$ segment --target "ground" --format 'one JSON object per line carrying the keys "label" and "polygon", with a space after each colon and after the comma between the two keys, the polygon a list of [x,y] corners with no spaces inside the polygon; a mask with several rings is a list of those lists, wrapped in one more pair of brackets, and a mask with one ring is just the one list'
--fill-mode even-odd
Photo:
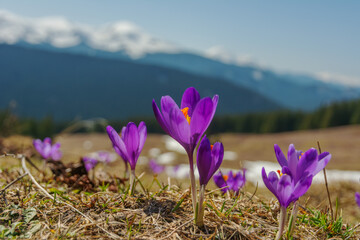
{"label": "ground", "polygon": [[[48,197],[26,176],[7,189],[1,200],[0,232],[2,237],[39,238],[57,239],[61,238],[106,239],[116,235],[123,239],[218,239],[273,239],[276,233],[279,208],[276,200],[266,188],[256,188],[255,184],[247,184],[239,196],[222,196],[211,182],[206,196],[205,228],[198,228],[193,224],[191,201],[188,188],[188,181],[181,179],[171,179],[171,190],[168,186],[168,177],[163,173],[154,178],[146,164],[137,166],[137,174],[140,178],[133,197],[126,193],[127,182],[123,180],[124,166],[120,160],[109,165],[97,166],[95,182],[92,178],[92,174],[85,178],[71,179],[66,175],[57,177],[47,169],[46,177],[27,162],[26,164],[35,178],[55,200]],[[360,170],[360,163],[358,159],[360,155],[360,126],[351,126],[338,128],[309,131],[262,135],[248,134],[226,134],[211,136],[212,141],[219,140],[223,142],[226,151],[237,152],[237,159],[224,161],[223,165],[227,168],[239,168],[245,160],[252,161],[259,160],[276,161],[273,151],[273,144],[277,142],[284,151],[290,143],[294,143],[299,150],[317,146],[316,141],[320,142],[322,150],[331,152],[333,156],[328,169]],[[359,238],[358,226],[360,211],[354,200],[355,191],[360,191],[360,184],[356,182],[330,182],[329,186],[335,220],[331,221],[331,215],[325,186],[321,184],[313,185],[305,196],[300,199],[300,211],[294,235],[294,239]],[[77,165],[66,165],[78,162],[81,156],[93,151],[102,150],[112,151],[112,147],[106,134],[77,134],[75,135],[60,135],[55,138],[61,143],[64,154],[63,161],[68,168],[76,169]],[[42,161],[32,148],[30,138],[19,136],[14,136],[1,140],[2,152],[25,154],[41,171]],[[1,166],[0,179],[4,187],[23,173],[19,160],[12,157],[4,157],[0,159]],[[142,156],[149,157],[149,149],[158,148],[162,153],[169,152],[165,145],[163,136],[149,134]],[[56,200],[64,201],[76,208],[90,218],[96,221],[96,224],[75,212],[68,206]],[[176,159],[171,164],[187,163],[186,156],[176,152]]]}

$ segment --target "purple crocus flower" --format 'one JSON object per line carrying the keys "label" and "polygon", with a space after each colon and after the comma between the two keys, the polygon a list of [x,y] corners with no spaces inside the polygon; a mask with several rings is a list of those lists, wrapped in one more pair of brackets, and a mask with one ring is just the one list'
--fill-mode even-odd
{"label": "purple crocus flower", "polygon": [[208,182],[214,174],[219,168],[222,162],[224,153],[224,148],[222,143],[218,142],[217,142],[213,145],[211,145],[209,140],[205,135],[200,144],[197,153],[197,166],[199,174],[199,179],[200,185],[207,185]]}
{"label": "purple crocus flower", "polygon": [[232,173],[232,171],[229,172],[228,175],[227,185],[229,186],[230,190],[235,191],[233,192],[238,193],[241,188],[245,185],[246,181],[245,172],[246,174],[246,169],[243,169],[242,173],[240,170],[238,173]]}
{"label": "purple crocus flower", "polygon": [[146,126],[144,122],[140,122],[138,128],[134,122],[129,122],[127,126],[122,128],[121,137],[111,126],[107,126],[107,132],[115,150],[124,160],[126,162],[128,162],[131,168],[130,181],[130,194],[132,194],[135,180],[135,170],[136,164],[145,142],[147,135],[147,131]]}
{"label": "purple crocus flower", "polygon": [[83,160],[86,171],[88,172],[92,169],[98,164],[98,160],[94,158],[88,157],[83,157],[82,160]]}
{"label": "purple crocus flower", "polygon": [[290,175],[295,182],[296,183],[306,175],[310,175],[314,176],[323,169],[324,169],[327,164],[331,158],[331,154],[325,152],[319,155],[318,154],[316,149],[312,148],[308,150],[304,153],[296,150],[293,144],[289,144],[288,155],[288,159],[286,159],[279,146],[275,143],[274,148],[277,159],[282,168],[282,173],[285,174]]}
{"label": "purple crocus flower", "polygon": [[124,161],[128,162],[132,170],[134,171],[136,166],[137,161],[140,154],[144,145],[147,135],[147,131],[146,126],[144,122],[140,122],[138,128],[135,123],[131,122],[127,126],[122,128],[121,137],[111,126],[107,126],[107,132],[110,139],[116,152],[124,159]]}
{"label": "purple crocus flower", "polygon": [[190,166],[190,177],[191,183],[192,199],[194,214],[195,216],[196,206],[196,186],[193,162],[193,153],[196,146],[210,124],[215,113],[219,98],[217,94],[213,98],[207,97],[201,99],[199,94],[195,88],[191,87],[186,89],[183,95],[180,108],[170,96],[163,96],[161,99],[161,112],[159,109],[154,99],[152,103],[153,110],[156,118],[163,130],[182,145],[188,154]]}
{"label": "purple crocus flower", "polygon": [[264,183],[268,189],[272,192],[279,201],[280,206],[287,208],[291,202],[294,202],[298,200],[298,198],[305,194],[311,185],[313,176],[311,175],[306,175],[297,182],[296,183],[290,175],[284,174],[279,178],[277,173],[273,171],[267,176],[266,172],[264,168],[262,168],[262,176]]}
{"label": "purple crocus flower", "polygon": [[311,175],[305,175],[296,182],[294,180],[290,175],[280,173],[280,180],[276,172],[273,171],[267,176],[266,172],[264,168],[262,168],[262,176],[264,183],[269,190],[275,195],[278,200],[280,204],[280,211],[279,230],[276,237],[276,240],[280,239],[282,235],[285,226],[287,213],[287,208],[291,202],[296,202],[301,196],[305,194],[311,185],[313,176]]}
{"label": "purple crocus flower", "polygon": [[33,140],[33,144],[38,153],[42,156],[43,159],[47,160],[51,159],[56,161],[60,160],[62,156],[62,152],[60,150],[60,143],[55,143],[53,146],[51,139],[47,137],[42,141],[39,139]]}
{"label": "purple crocus flower", "polygon": [[164,131],[177,141],[185,148],[189,156],[192,156],[194,150],[201,137],[209,126],[215,113],[219,97],[216,94],[213,98],[207,97],[201,99],[199,94],[195,88],[191,87],[186,89],[183,95],[180,108],[170,96],[163,96],[161,99],[161,112],[153,99],[152,105],[155,116]]}
{"label": "purple crocus flower", "polygon": [[210,145],[210,141],[205,135],[200,144],[197,153],[197,164],[199,175],[200,188],[199,195],[199,205],[198,212],[196,220],[196,224],[201,227],[204,225],[203,220],[204,212],[204,208],[205,188],[208,182],[214,174],[219,168],[222,162],[224,153],[224,148],[222,143],[218,142],[217,141],[214,145]]}
{"label": "purple crocus flower", "polygon": [[214,181],[216,185],[220,188],[223,193],[225,193],[230,190],[238,194],[241,188],[245,185],[246,181],[245,172],[246,174],[246,169],[242,169],[244,170],[237,172],[239,173],[234,173],[230,170],[228,174],[224,175],[220,172],[218,174],[214,175]]}
{"label": "purple crocus flower", "polygon": [[149,165],[152,170],[154,174],[159,174],[161,173],[165,170],[165,166],[164,166],[157,164],[157,162],[153,159],[151,159],[149,163]]}
{"label": "purple crocus flower", "polygon": [[360,207],[360,193],[358,192],[356,192],[355,195],[355,199],[358,206]]}
{"label": "purple crocus flower", "polygon": [[226,193],[229,189],[228,185],[226,181],[227,181],[228,177],[227,175],[223,175],[220,171],[218,173],[213,176],[213,179],[216,185],[220,188],[223,193]]}

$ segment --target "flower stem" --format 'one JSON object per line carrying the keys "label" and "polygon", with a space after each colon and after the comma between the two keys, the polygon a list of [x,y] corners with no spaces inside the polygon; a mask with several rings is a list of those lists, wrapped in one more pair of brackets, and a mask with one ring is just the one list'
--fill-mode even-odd
{"label": "flower stem", "polygon": [[204,201],[205,185],[201,185],[200,187],[199,196],[199,205],[198,212],[196,220],[196,225],[199,227],[203,227],[204,225],[203,216],[204,218]]}
{"label": "flower stem", "polygon": [[134,190],[133,187],[134,189],[134,183],[136,178],[135,175],[135,170],[131,170],[130,179],[130,186],[129,191],[130,195],[132,195]]}
{"label": "flower stem", "polygon": [[188,154],[190,166],[190,173],[189,171],[191,183],[192,200],[193,206],[194,216],[195,218],[196,210],[196,205],[197,201],[196,194],[196,185],[194,171],[193,156],[192,152],[191,154]]}
{"label": "flower stem", "polygon": [[129,177],[129,173],[128,164],[125,160],[124,163],[125,167],[124,178],[128,178]]}
{"label": "flower stem", "polygon": [[296,201],[293,206],[293,207],[289,223],[288,236],[289,239],[291,237],[295,227],[297,215],[299,206],[298,207],[297,201]]}
{"label": "flower stem", "polygon": [[277,240],[281,239],[285,225],[286,219],[287,210],[286,207],[282,206],[280,208],[280,213],[279,228],[278,232],[276,236],[276,240]]}

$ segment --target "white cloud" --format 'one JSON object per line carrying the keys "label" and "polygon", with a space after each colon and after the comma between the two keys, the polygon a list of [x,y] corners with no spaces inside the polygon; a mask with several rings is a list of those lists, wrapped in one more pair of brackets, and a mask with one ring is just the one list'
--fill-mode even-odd
{"label": "white cloud", "polygon": [[360,87],[360,78],[345,75],[336,73],[331,73],[324,71],[323,71],[315,74],[316,77],[325,82],[334,83],[339,83],[344,85]]}
{"label": "white cloud", "polygon": [[176,46],[156,38],[148,34],[133,23],[126,21],[117,22],[98,27],[93,27],[88,25],[75,23],[61,17],[25,18],[4,10],[0,10],[0,43],[13,44],[22,40],[32,44],[36,44],[47,43],[59,48],[75,46],[82,42],[95,49],[113,52],[121,51],[125,51],[130,57],[137,58],[147,53],[160,52],[174,52],[178,51]]}

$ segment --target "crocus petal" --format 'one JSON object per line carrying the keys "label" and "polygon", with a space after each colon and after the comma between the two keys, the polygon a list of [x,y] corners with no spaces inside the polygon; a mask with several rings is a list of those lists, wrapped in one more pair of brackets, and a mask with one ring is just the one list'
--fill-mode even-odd
{"label": "crocus petal", "polygon": [[329,152],[325,152],[321,154],[318,157],[318,161],[315,169],[313,170],[312,175],[314,175],[314,176],[318,173],[323,169],[324,169],[330,160],[331,158],[331,154],[327,153]]}
{"label": "crocus petal", "polygon": [[288,165],[287,165],[292,174],[291,174],[293,178],[295,177],[299,160],[298,151],[296,151],[295,146],[292,144],[289,145],[288,154]]}
{"label": "crocus petal", "polygon": [[192,140],[191,138],[191,144],[192,144],[194,148],[197,144],[199,140],[206,130],[210,123],[212,119],[213,113],[213,102],[211,98],[207,97],[200,100],[194,109],[190,124]]}
{"label": "crocus petal", "polygon": [[278,199],[281,206],[288,207],[288,205],[292,202],[288,200],[290,200],[294,191],[292,183],[292,178],[288,175],[282,175],[280,178],[280,179],[277,186]]}
{"label": "crocus petal", "polygon": [[358,192],[356,192],[355,195],[355,199],[358,206],[360,207],[360,193]]}
{"label": "crocus petal", "polygon": [[83,160],[86,171],[88,172],[95,167],[98,163],[99,162],[95,159],[88,157],[83,157],[83,159],[81,160]]}
{"label": "crocus petal", "polygon": [[286,166],[288,166],[288,163],[283,153],[280,148],[277,144],[274,144],[275,155],[276,155],[277,160],[279,163],[281,167]]}
{"label": "crocus petal", "polygon": [[155,100],[153,99],[152,105],[154,114],[156,119],[162,128],[166,133],[170,135],[167,124],[165,123],[162,115],[157,105],[156,104]]}
{"label": "crocus petal", "polygon": [[206,185],[209,179],[208,180],[208,175],[214,166],[214,162],[212,160],[211,148],[209,139],[205,136],[202,140],[199,146],[197,154],[197,168],[199,173],[199,177],[200,185]]}
{"label": "crocus petal", "polygon": [[109,137],[113,145],[118,145],[119,139],[120,137],[116,131],[115,131],[110,125],[106,127],[106,130]]}
{"label": "crocus petal", "polygon": [[119,148],[118,146],[114,145],[113,146],[113,147],[116,153],[126,162],[127,162],[127,158],[128,159]]}
{"label": "crocus petal", "polygon": [[159,174],[165,170],[165,166],[162,166],[158,164],[157,163],[154,159],[151,159],[149,163],[149,165],[152,170],[154,174]]}
{"label": "crocus petal", "polygon": [[137,156],[138,158],[142,150],[147,137],[147,130],[146,126],[144,122],[140,122],[138,128],[139,139],[138,154]]}
{"label": "crocus petal", "polygon": [[164,122],[168,127],[168,129],[171,135],[170,123],[170,111],[174,108],[176,108],[180,110],[179,108],[173,99],[169,96],[163,96],[161,99],[161,110]]}
{"label": "crocus petal", "polygon": [[[120,137],[116,131],[111,126],[107,126],[107,128],[106,129],[109,137],[112,142],[116,152],[125,160],[123,161],[129,161],[129,158],[126,147],[123,140]],[[121,152],[121,154],[118,153]],[[115,147],[116,145],[116,149]]]}
{"label": "crocus petal", "polygon": [[235,192],[238,192],[240,189],[241,188],[245,185],[246,181],[245,172],[246,174],[246,169],[243,169],[242,173],[240,170],[238,173],[237,173],[234,179],[235,179],[235,183],[233,187]]}
{"label": "crocus petal", "polygon": [[47,143],[51,145],[52,143],[52,142],[51,138],[47,137],[46,137],[43,142],[46,143]]}
{"label": "crocus petal", "polygon": [[[211,119],[209,123],[210,125],[210,123],[213,118],[215,114],[219,98],[219,97],[218,95],[214,95],[213,99],[212,97],[213,107],[213,111],[211,117]],[[208,127],[207,125],[206,129]]]}
{"label": "crocus petal", "polygon": [[37,151],[38,152],[40,153],[42,150],[43,142],[39,139],[35,139],[37,140],[33,140],[33,144],[35,148]]}
{"label": "crocus petal", "polygon": [[51,153],[52,147],[50,143],[44,143],[43,148],[41,153],[40,151],[40,153],[44,159],[49,159],[51,155]]}
{"label": "crocus petal", "polygon": [[294,177],[295,182],[299,181],[300,178],[305,176],[303,175],[305,174],[309,175],[309,174],[313,175],[313,171],[315,170],[317,162],[317,150],[313,148],[312,148],[308,150],[307,150],[300,159],[297,168],[296,173],[296,177]]}
{"label": "crocus petal", "polygon": [[57,143],[52,146],[51,154],[51,158],[56,161],[61,159],[62,155],[62,152],[60,150],[60,145],[61,147],[60,143]]}
{"label": "crocus petal", "polygon": [[179,109],[174,107],[175,108],[172,108],[169,115],[170,119],[170,127],[172,135],[172,137],[180,143],[188,152],[188,150],[192,150],[194,149],[189,149],[190,139],[190,126],[183,114]]}
{"label": "crocus petal", "polygon": [[281,169],[282,174],[286,174],[291,176],[291,178],[292,176],[293,178],[292,173],[288,167],[286,166],[282,167],[282,171]]}
{"label": "crocus petal", "polygon": [[126,126],[123,126],[120,132],[120,136],[124,141],[125,130],[126,132]]}
{"label": "crocus petal", "polygon": [[305,194],[310,187],[312,183],[313,177],[313,175],[309,175],[300,179],[300,181],[298,181],[294,188],[294,195],[298,198]]}
{"label": "crocus petal", "polygon": [[218,187],[223,189],[220,190],[224,193],[230,188],[223,188],[226,187],[227,185],[227,184],[224,179],[223,174],[220,172],[216,174],[213,177],[213,179],[215,183],[217,186]]}
{"label": "crocus petal", "polygon": [[198,92],[195,88],[191,87],[187,89],[186,89],[183,95],[181,103],[181,109],[188,107],[189,108],[188,113],[188,114],[191,118],[194,109],[197,104],[200,100],[200,96]]}
{"label": "crocus petal", "polygon": [[126,147],[129,158],[128,160],[132,170],[133,169],[134,169],[136,165],[138,149],[139,147],[139,133],[136,125],[132,122],[129,122],[127,126],[124,135],[124,143]]}
{"label": "crocus petal", "polygon": [[218,142],[215,142],[211,151],[212,156],[214,164],[214,168],[217,169],[213,171],[210,177],[217,171],[222,163],[224,154],[224,148],[222,143]]}
{"label": "crocus petal", "polygon": [[279,180],[276,173],[272,171],[272,172],[269,173],[269,176],[267,176],[265,169],[266,168],[262,168],[262,175],[263,181],[266,187],[278,198],[277,187],[278,182]]}

